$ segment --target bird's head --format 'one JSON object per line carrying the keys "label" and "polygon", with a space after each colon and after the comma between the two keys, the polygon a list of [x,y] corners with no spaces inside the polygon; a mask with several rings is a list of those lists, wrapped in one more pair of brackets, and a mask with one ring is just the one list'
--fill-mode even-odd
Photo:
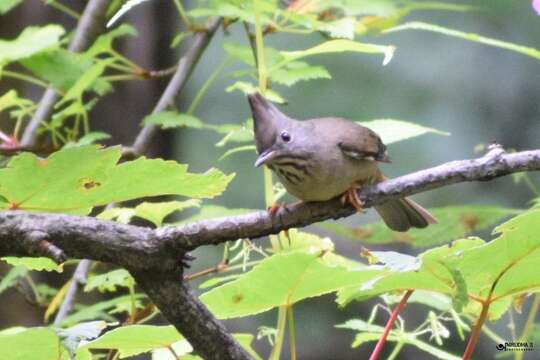
{"label": "bird's head", "polygon": [[288,157],[292,153],[294,153],[299,142],[300,138],[296,138],[296,133],[300,133],[298,129],[301,123],[291,118],[284,114],[271,103],[265,99],[262,95],[256,93],[248,96],[248,100],[250,105],[253,117],[256,148],[259,155],[255,163],[256,167],[270,163],[277,158]]}

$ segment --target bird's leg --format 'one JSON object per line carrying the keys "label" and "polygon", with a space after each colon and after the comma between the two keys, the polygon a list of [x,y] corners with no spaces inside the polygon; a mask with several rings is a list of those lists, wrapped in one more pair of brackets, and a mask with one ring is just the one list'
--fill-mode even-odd
{"label": "bird's leg", "polygon": [[341,197],[340,200],[343,206],[347,203],[348,203],[353,207],[360,213],[364,212],[363,204],[362,200],[358,197],[358,192],[361,188],[361,186],[357,184],[353,184]]}

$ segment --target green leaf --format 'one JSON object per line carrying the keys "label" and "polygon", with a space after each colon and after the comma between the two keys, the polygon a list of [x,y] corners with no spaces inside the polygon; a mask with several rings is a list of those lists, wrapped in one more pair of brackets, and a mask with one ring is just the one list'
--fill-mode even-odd
{"label": "green leaf", "polygon": [[47,25],[42,27],[27,27],[15,40],[0,40],[0,66],[16,61],[27,58],[35,54],[58,45],[60,38],[64,33],[64,29],[58,25]]}
{"label": "green leaf", "polygon": [[281,54],[284,58],[282,62],[269,69],[270,73],[292,61],[311,56],[316,55],[332,53],[349,52],[355,52],[375,54],[384,54],[383,66],[386,65],[391,59],[396,48],[392,46],[387,46],[356,42],[351,40],[341,39],[336,40],[331,40],[305,50],[295,51],[282,51]]}
{"label": "green leaf", "polygon": [[36,211],[66,212],[84,214],[92,207],[139,198],[162,195],[179,195],[195,198],[211,198],[222,193],[234,175],[226,175],[213,168],[203,174],[188,173],[187,165],[179,164],[173,161],[141,158],[116,165],[121,155],[120,148],[116,147],[101,149],[91,145],[64,149],[52,154],[46,159],[40,159],[33,154],[25,153],[12,158],[7,167],[0,170],[0,194],[9,201],[4,207]]}
{"label": "green leaf", "polygon": [[426,247],[444,243],[490,227],[496,224],[505,217],[512,215],[519,214],[522,210],[506,208],[495,206],[471,205],[473,206],[451,206],[447,207],[430,209],[430,212],[438,219],[439,223],[432,225],[424,229],[412,229],[405,233],[395,232],[389,229],[385,224],[381,223],[363,226],[356,228],[349,228],[342,224],[337,222],[325,222],[318,225],[328,231],[353,239],[361,240],[365,244],[386,244],[396,242],[404,242],[410,244],[414,247]]}
{"label": "green leaf", "polygon": [[[72,145],[77,146],[83,146],[90,145],[102,140],[106,140],[111,138],[111,135],[104,132],[89,132],[89,133],[83,136],[74,144]],[[70,146],[71,142],[65,145]]]}
{"label": "green leaf", "polygon": [[104,34],[99,36],[94,43],[84,54],[87,58],[95,58],[99,55],[106,53],[113,53],[113,47],[112,45],[114,40],[120,37],[127,36],[135,36],[138,32],[131,26],[126,24],[122,24],[116,28]]}
{"label": "green leaf", "polygon": [[18,278],[26,276],[28,272],[28,269],[22,266],[18,266],[10,269],[8,273],[4,275],[2,279],[0,281],[0,294],[7,289],[15,284]]}
{"label": "green leaf", "polygon": [[200,201],[194,199],[184,201],[176,201],[162,202],[156,203],[144,202],[138,205],[135,209],[135,215],[151,222],[158,227],[162,225],[164,219],[172,213],[184,210],[188,208],[196,207],[200,207]]}
{"label": "green leaf", "polygon": [[52,259],[44,257],[39,257],[35,258],[29,257],[2,257],[0,259],[13,266],[22,266],[29,270],[44,271],[55,271],[60,273],[63,272],[63,265],[55,263]]}
{"label": "green leaf", "polygon": [[193,207],[199,207],[201,202],[195,199],[189,199],[191,200],[181,201],[159,202],[156,203],[144,202],[133,208],[114,208],[106,209],[96,217],[96,218],[107,220],[115,220],[121,223],[127,224],[131,221],[132,217],[136,216],[151,222],[158,227],[162,225],[164,219],[172,213]]}
{"label": "green leaf", "polygon": [[289,252],[275,255],[265,259],[251,271],[246,273],[238,279],[204,293],[200,298],[218,318],[222,319],[246,316],[260,313],[282,305],[290,305],[307,298],[321,295],[332,292],[344,287],[360,283],[372,277],[375,271],[351,271],[346,267],[333,261],[333,257],[325,255],[323,251],[318,254],[310,254],[302,252]]}
{"label": "green leaf", "polygon": [[[0,98],[0,111],[4,111],[14,107],[25,110],[33,107],[34,103],[30,100],[23,98],[19,97],[15,90],[10,90],[3,94]],[[1,68],[0,70],[0,77],[1,75]]]}
{"label": "green leaf", "polygon": [[[403,289],[420,289],[452,295],[457,308],[463,303],[465,287],[468,297],[490,303],[489,318],[493,320],[499,318],[507,309],[513,297],[521,294],[540,291],[540,285],[534,271],[540,266],[540,238],[536,235],[540,230],[540,209],[533,209],[516,217],[496,228],[495,233],[500,236],[488,243],[484,243],[481,239],[473,238],[458,240],[449,247],[445,246],[432,249],[418,256],[422,261],[422,267],[416,272],[400,273],[389,271],[376,275],[368,282],[359,287],[345,289],[339,292],[338,301],[342,305],[354,298],[364,299],[375,295]],[[480,307],[477,301],[469,301],[465,308],[466,313],[479,314]]]}
{"label": "green leaf", "polygon": [[354,17],[345,17],[334,21],[321,23],[319,26],[320,29],[327,33],[333,38],[339,38],[350,39],[350,40],[354,39],[356,20]]}
{"label": "green leaf", "polygon": [[[258,92],[263,92],[252,84],[244,81],[238,81],[226,88],[225,91],[229,93],[238,90],[246,95],[251,94]],[[285,103],[285,99],[278,93],[274,90],[267,89],[264,93],[266,98],[270,101],[281,104]]]}
{"label": "green leaf", "polygon": [[180,114],[174,111],[164,111],[162,112],[154,113],[145,117],[143,121],[145,125],[151,124],[158,125],[164,129],[182,127],[194,128],[199,129],[205,127],[205,124],[199,119],[191,115],[185,114]]}
{"label": "green leaf", "polygon": [[[87,320],[103,319],[106,320],[114,321],[116,320],[105,312],[113,312],[115,308],[126,309],[124,312],[128,312],[131,308],[133,299],[131,295],[125,295],[108,300],[99,302],[89,306],[84,307],[68,316],[61,322],[60,326],[72,326]],[[140,294],[135,294],[135,304],[137,308],[141,308],[140,300],[144,296]]]}
{"label": "green leaf", "polygon": [[358,123],[369,128],[377,133],[386,145],[390,144],[430,133],[440,135],[448,136],[450,133],[431,128],[400,120],[388,119],[380,119]]}
{"label": "green leaf", "polygon": [[304,62],[296,61],[289,63],[285,66],[271,73],[270,78],[273,82],[287,86],[291,86],[300,81],[316,79],[330,79],[331,77],[330,73],[322,66],[313,66]]}
{"label": "green leaf", "polygon": [[0,15],[6,14],[8,12],[17,6],[21,4],[23,0],[0,0]]}
{"label": "green leaf", "polygon": [[114,220],[120,223],[125,224],[130,224],[131,220],[135,215],[135,208],[119,208],[115,207],[115,208],[106,209],[95,217],[102,220]]}
{"label": "green leaf", "polygon": [[157,348],[167,347],[174,343],[184,339],[173,326],[136,325],[130,325],[128,326],[123,326],[108,332],[96,339],[84,345],[83,348],[92,349],[117,349],[121,358],[132,356],[150,351]]}
{"label": "green leaf", "polygon": [[102,274],[90,276],[84,288],[84,292],[89,292],[97,288],[100,292],[113,292],[117,291],[117,288],[120,287],[131,288],[134,284],[134,280],[127,270],[123,269],[118,269]]}
{"label": "green leaf", "polygon": [[414,271],[418,270],[421,266],[421,260],[411,255],[403,254],[393,251],[370,251],[365,248],[362,252],[362,256],[366,256],[370,259],[370,263],[382,263],[389,269],[393,272],[403,272]]}
{"label": "green leaf", "polygon": [[534,48],[520,45],[513,43],[490,38],[473,33],[468,33],[431,24],[420,22],[409,22],[404,24],[384,31],[386,33],[408,30],[421,30],[439,33],[445,35],[459,38],[474,42],[475,42],[512,51],[519,53],[538,59],[540,59],[540,51]]}
{"label": "green leaf", "polygon": [[44,360],[57,359],[62,357],[62,351],[60,348],[60,343],[57,335],[52,329],[43,327],[36,327],[32,328],[19,328],[8,331],[5,330],[0,333],[0,358],[14,360]]}
{"label": "green leaf", "polygon": [[82,103],[82,97],[85,92],[92,90],[96,90],[100,96],[113,89],[112,88],[109,83],[100,78],[107,66],[108,66],[114,61],[111,59],[96,62],[85,71],[67,91],[59,102],[54,107],[58,108],[70,101],[78,101]]}

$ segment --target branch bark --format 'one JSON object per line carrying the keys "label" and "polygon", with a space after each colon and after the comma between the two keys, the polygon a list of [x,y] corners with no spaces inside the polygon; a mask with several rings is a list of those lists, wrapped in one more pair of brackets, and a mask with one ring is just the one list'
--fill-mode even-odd
{"label": "branch bark", "polygon": [[171,324],[175,326],[190,343],[198,354],[205,359],[249,359],[253,358],[228,334],[226,329],[192,293],[186,283],[182,281],[182,277],[161,272],[147,271],[131,271],[134,278]]}
{"label": "branch bark", "polygon": [[[274,217],[266,211],[258,211],[247,214],[200,221],[180,226],[173,226],[151,229],[92,218],[58,214],[29,213],[22,211],[0,211],[0,256],[35,256],[29,251],[27,242],[17,241],[37,231],[45,235],[48,241],[64,251],[67,256],[73,258],[87,258],[116,264],[131,269],[177,269],[178,260],[187,251],[206,245],[214,245],[241,238],[254,239],[295,227],[303,227],[316,222],[349,216],[355,213],[354,208],[342,206],[338,198],[324,202],[301,203],[280,209]],[[455,161],[406,175],[359,190],[359,196],[364,202],[364,207],[371,207],[389,200],[411,195],[462,182],[487,181],[516,172],[540,170],[540,149],[509,154],[496,145],[484,156],[476,159]]]}
{"label": "branch bark", "polygon": [[[90,0],[87,5],[79,21],[73,38],[68,48],[70,51],[79,52],[87,49],[105,28],[105,19],[106,11],[110,1],[104,0]],[[38,133],[37,131],[41,123],[45,121],[51,116],[54,105],[58,99],[58,95],[53,88],[49,88],[45,92],[40,101],[33,117],[25,128],[21,141],[22,147],[28,148],[32,148],[37,145]]]}

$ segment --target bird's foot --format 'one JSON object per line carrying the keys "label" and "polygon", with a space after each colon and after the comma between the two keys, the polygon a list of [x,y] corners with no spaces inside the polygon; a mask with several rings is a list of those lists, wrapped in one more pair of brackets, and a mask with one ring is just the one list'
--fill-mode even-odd
{"label": "bird's foot", "polygon": [[270,216],[273,217],[275,216],[280,209],[285,209],[287,208],[287,204],[283,203],[274,203],[274,204],[268,207],[267,210]]}
{"label": "bird's foot", "polygon": [[353,185],[341,196],[340,201],[342,205],[344,205],[348,203],[359,212],[364,213],[363,202],[360,198],[359,199],[358,192],[361,188],[361,186],[357,185]]}

